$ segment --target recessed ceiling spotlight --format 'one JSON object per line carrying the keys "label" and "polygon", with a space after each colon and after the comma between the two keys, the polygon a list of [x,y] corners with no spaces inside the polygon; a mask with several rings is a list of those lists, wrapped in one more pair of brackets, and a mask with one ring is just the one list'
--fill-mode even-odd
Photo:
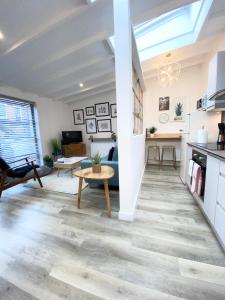
{"label": "recessed ceiling spotlight", "polygon": [[4,33],[3,35],[2,31],[0,31],[0,40],[3,40],[4,38]]}
{"label": "recessed ceiling spotlight", "polygon": [[96,2],[95,1],[97,0],[86,0],[88,5],[89,4]]}
{"label": "recessed ceiling spotlight", "polygon": [[80,83],[79,86],[82,87],[85,85],[82,83]]}

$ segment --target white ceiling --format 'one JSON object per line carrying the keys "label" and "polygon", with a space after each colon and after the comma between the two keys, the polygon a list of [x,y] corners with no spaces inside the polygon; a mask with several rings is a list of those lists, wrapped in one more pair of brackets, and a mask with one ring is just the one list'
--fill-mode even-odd
{"label": "white ceiling", "polygon": [[[98,0],[93,4],[87,4],[87,0],[47,0],[43,1],[31,0],[0,0],[0,29],[6,37],[0,41],[0,84],[13,86],[27,92],[31,92],[58,101],[69,103],[104,93],[115,89],[114,61],[112,52],[105,40],[113,34],[113,11],[112,0]],[[181,55],[182,59],[196,60],[201,59],[206,55],[212,43],[212,39],[225,28],[225,0],[214,0],[210,15],[202,31],[199,42],[189,48]],[[166,12],[192,2],[188,0],[131,0],[131,10],[132,20],[134,25],[141,23]],[[154,59],[142,65],[146,75],[151,72],[155,63]],[[80,82],[84,83],[84,88],[79,86]],[[203,40],[208,39],[208,43]]]}

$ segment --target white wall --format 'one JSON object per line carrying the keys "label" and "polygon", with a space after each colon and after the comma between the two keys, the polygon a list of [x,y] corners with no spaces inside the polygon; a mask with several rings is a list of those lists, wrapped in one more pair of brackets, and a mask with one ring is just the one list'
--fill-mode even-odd
{"label": "white wall", "polygon": [[[95,106],[95,104],[105,102],[109,102],[109,107],[111,103],[112,104],[116,103],[116,98],[115,91],[112,91],[98,96],[94,96],[91,98],[84,99],[73,103],[69,106],[70,112],[70,124],[71,130],[82,130],[83,140],[84,144],[85,142],[87,146],[88,153],[90,156],[90,143],[88,139],[91,135],[93,135],[93,137],[110,137],[112,133],[108,132],[103,133],[97,131],[97,133],[96,134],[87,134],[86,131],[86,126],[85,121],[83,125],[74,125],[73,112],[74,109],[83,109],[84,111],[84,119],[87,119],[96,118],[96,123],[97,125],[97,120],[106,119],[111,119],[112,129],[116,134],[117,132],[117,118],[111,118],[111,114],[110,112],[110,116],[100,117],[96,117],[95,115],[91,116],[86,116],[85,106],[86,107],[91,106]],[[111,148],[112,144],[113,143],[101,143],[101,145],[98,141],[99,148],[99,152],[100,151],[102,155],[106,155],[106,152]],[[96,152],[96,149],[92,151]],[[92,152],[91,155],[93,154]]]}
{"label": "white wall", "polygon": [[120,189],[120,207],[119,218],[125,220],[133,220],[136,203],[144,169],[144,135],[134,136],[133,133],[133,103],[132,80],[132,51],[131,28],[129,2],[129,0],[122,1],[118,0],[114,0],[114,26],[115,48],[116,81],[117,110],[118,116],[117,124],[118,128],[118,137]]}
{"label": "white wall", "polygon": [[[146,80],[146,91],[144,97],[144,128],[149,128],[147,127],[153,126],[157,127],[157,133],[164,132],[179,132],[179,129],[184,129],[184,122],[174,121],[175,110],[174,108],[176,103],[181,99],[185,101],[184,112],[188,113],[189,112],[195,110],[196,101],[204,95],[204,88],[202,83],[203,70],[201,64],[196,66],[182,70],[180,79],[176,82],[170,87],[165,88],[161,86],[157,78],[153,78],[149,80]],[[169,95],[170,99],[170,111],[159,111],[159,97],[164,97]],[[161,113],[165,113],[169,114],[170,118],[168,123],[163,124],[159,122],[159,117]]]}
{"label": "white wall", "polygon": [[49,143],[52,138],[56,138],[61,139],[61,131],[66,130],[70,130],[71,127],[70,118],[69,116],[72,115],[68,105],[53,101],[49,99],[45,98],[38,97],[36,94],[26,93],[12,87],[6,86],[2,86],[0,89],[0,94],[30,101],[35,102],[37,110],[39,123],[40,134],[42,153],[43,155],[47,154],[51,154],[51,148]]}

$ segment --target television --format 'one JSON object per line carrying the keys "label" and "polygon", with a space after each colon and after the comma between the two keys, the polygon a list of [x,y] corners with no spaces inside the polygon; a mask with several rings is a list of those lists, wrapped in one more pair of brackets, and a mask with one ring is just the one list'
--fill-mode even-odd
{"label": "television", "polygon": [[78,143],[82,142],[82,131],[62,131],[62,144]]}

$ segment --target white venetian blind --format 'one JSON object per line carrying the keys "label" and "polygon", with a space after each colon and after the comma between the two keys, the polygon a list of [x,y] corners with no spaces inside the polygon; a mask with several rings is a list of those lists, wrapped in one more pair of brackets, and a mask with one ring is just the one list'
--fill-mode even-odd
{"label": "white venetian blind", "polygon": [[32,103],[19,100],[12,98],[8,98],[4,96],[0,96],[0,156],[8,162],[25,157],[29,157],[36,160],[38,164],[40,160],[35,118],[34,111],[34,106]]}

